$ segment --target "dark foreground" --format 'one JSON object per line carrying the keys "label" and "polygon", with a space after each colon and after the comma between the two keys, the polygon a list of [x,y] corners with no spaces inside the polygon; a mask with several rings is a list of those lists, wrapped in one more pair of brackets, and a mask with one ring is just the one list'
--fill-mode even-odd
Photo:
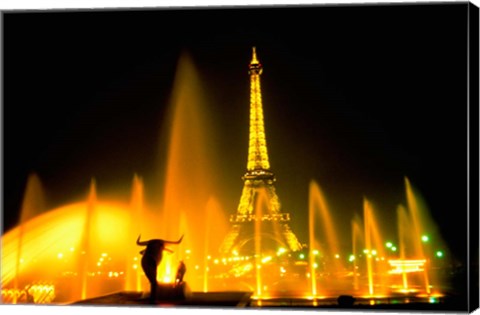
{"label": "dark foreground", "polygon": [[141,292],[120,292],[112,294],[80,301],[73,303],[73,305],[107,305],[116,306],[120,305],[157,306],[208,306],[231,307],[246,307],[250,302],[251,292],[207,292],[209,293],[197,292],[190,293],[183,299],[161,300],[157,300],[155,304],[150,303],[149,295]]}
{"label": "dark foreground", "polygon": [[444,297],[435,299],[410,297],[393,297],[378,299],[369,299],[355,298],[352,304],[344,304],[341,298],[329,298],[315,301],[301,298],[285,298],[257,300],[252,299],[252,292],[191,292],[181,299],[165,300],[157,300],[155,304],[151,304],[147,295],[141,292],[128,292],[126,291],[80,301],[73,303],[73,305],[131,306],[160,307],[216,307],[287,308],[296,309],[323,308],[345,310],[409,310],[413,311],[417,310],[438,311],[466,311],[466,304],[461,298],[451,297]]}

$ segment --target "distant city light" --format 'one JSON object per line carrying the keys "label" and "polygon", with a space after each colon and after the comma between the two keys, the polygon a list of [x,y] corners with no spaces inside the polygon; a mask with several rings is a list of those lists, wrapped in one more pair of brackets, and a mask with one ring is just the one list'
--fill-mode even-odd
{"label": "distant city light", "polygon": [[299,259],[303,259],[301,260],[305,259],[305,255],[302,253],[300,254],[299,255]]}
{"label": "distant city light", "polygon": [[422,242],[428,242],[429,240],[429,236],[427,235],[422,235],[421,238]]}
{"label": "distant city light", "polygon": [[444,256],[442,255],[444,255],[442,251],[440,251],[440,250],[436,252],[436,256],[440,258]]}
{"label": "distant city light", "polygon": [[392,251],[396,251],[398,249],[394,246],[392,246],[391,249]]}
{"label": "distant city light", "polygon": [[390,248],[394,245],[390,242],[387,242],[386,245],[387,248]]}
{"label": "distant city light", "polygon": [[312,251],[313,255],[319,255],[319,251],[318,250],[314,250]]}
{"label": "distant city light", "polygon": [[262,263],[266,263],[272,260],[272,257],[270,256],[268,256],[261,259]]}
{"label": "distant city light", "polygon": [[349,256],[349,261],[351,262],[355,260],[355,256],[353,254]]}

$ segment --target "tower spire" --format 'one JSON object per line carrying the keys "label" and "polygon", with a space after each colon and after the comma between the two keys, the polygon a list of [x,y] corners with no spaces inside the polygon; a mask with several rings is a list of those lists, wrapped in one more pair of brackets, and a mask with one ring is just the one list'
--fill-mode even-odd
{"label": "tower spire", "polygon": [[254,46],[252,49],[252,59],[249,65],[250,85],[250,115],[249,144],[247,164],[247,172],[243,178],[247,178],[252,179],[259,176],[265,177],[269,177],[273,180],[273,173],[270,172],[270,166],[266,142],[262,101],[260,78],[263,68],[257,58],[256,49]]}
{"label": "tower spire", "polygon": [[256,47],[252,47],[252,59],[250,64],[252,65],[253,64],[259,64],[256,54]]}

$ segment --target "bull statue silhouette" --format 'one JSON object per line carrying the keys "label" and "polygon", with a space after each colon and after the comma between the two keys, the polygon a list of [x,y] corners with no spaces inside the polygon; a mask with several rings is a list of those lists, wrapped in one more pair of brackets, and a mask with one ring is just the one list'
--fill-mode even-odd
{"label": "bull statue silhouette", "polygon": [[146,248],[140,252],[142,256],[141,262],[142,268],[146,276],[149,281],[151,286],[151,290],[150,299],[153,303],[155,301],[157,294],[157,268],[161,261],[163,255],[163,251],[174,252],[164,245],[171,244],[179,244],[183,238],[183,234],[178,241],[170,241],[159,239],[153,239],[146,241],[140,241],[141,235],[139,235],[136,243],[140,246],[146,246]]}

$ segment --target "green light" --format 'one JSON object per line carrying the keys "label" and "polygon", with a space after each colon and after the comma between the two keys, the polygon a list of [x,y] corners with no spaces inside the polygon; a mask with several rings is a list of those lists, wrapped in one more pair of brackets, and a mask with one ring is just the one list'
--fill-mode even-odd
{"label": "green light", "polygon": [[314,250],[312,251],[313,255],[319,255],[319,251],[318,250]]}
{"label": "green light", "polygon": [[395,252],[397,249],[394,245],[393,247],[392,245],[391,250]]}
{"label": "green light", "polygon": [[440,258],[443,257],[443,252],[439,250],[439,251],[436,252],[436,256]]}
{"label": "green light", "polygon": [[429,303],[436,303],[439,301],[434,297],[430,297],[429,299]]}
{"label": "green light", "polygon": [[349,261],[351,262],[355,260],[355,256],[353,254],[349,256]]}
{"label": "green light", "polygon": [[301,260],[305,259],[305,255],[302,253],[300,254],[299,255],[299,259],[303,259]]}
{"label": "green light", "polygon": [[387,248],[390,248],[394,245],[390,242],[387,242],[386,245]]}
{"label": "green light", "polygon": [[422,235],[421,238],[422,242],[428,242],[429,240],[429,236],[427,235]]}

